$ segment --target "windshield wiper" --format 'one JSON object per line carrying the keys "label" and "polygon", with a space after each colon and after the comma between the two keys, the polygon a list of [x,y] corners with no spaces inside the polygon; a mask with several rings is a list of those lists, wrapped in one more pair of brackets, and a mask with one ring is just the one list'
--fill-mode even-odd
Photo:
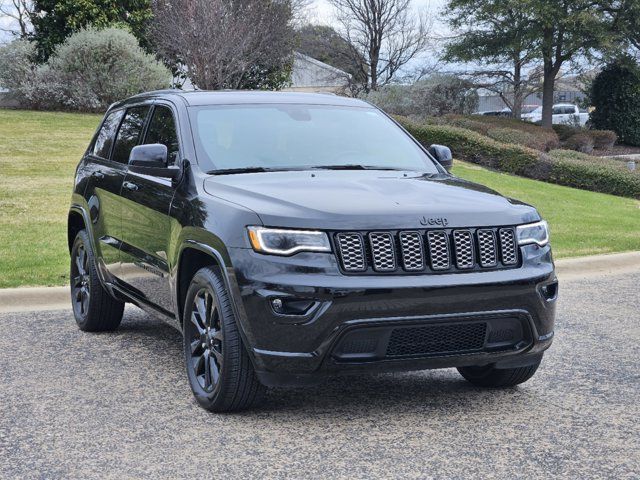
{"label": "windshield wiper", "polygon": [[313,169],[330,170],[388,170],[393,171],[402,170],[396,168],[390,167],[386,167],[370,166],[358,164],[338,164],[334,165],[327,165],[315,166],[309,167]]}
{"label": "windshield wiper", "polygon": [[205,173],[212,175],[242,174],[243,173],[259,173],[264,172],[285,171],[290,169],[284,168],[274,168],[266,167],[255,166],[251,167],[243,167],[223,169],[212,170]]}

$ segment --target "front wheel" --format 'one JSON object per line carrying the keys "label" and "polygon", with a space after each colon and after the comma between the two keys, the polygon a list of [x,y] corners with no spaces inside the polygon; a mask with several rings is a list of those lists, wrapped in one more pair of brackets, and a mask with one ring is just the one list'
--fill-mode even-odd
{"label": "front wheel", "polygon": [[490,365],[479,367],[474,366],[468,367],[459,367],[457,371],[468,381],[477,386],[495,388],[505,388],[512,387],[525,382],[531,378],[535,373],[540,365],[540,360],[538,362],[528,366],[505,369],[498,369],[494,366]]}
{"label": "front wheel", "polygon": [[258,380],[241,338],[235,319],[229,296],[219,271],[211,267],[204,267],[194,275],[186,295],[183,323],[183,342],[186,367],[190,386],[197,401],[205,409],[217,412],[230,412],[249,408],[259,403],[264,393],[265,388]]}

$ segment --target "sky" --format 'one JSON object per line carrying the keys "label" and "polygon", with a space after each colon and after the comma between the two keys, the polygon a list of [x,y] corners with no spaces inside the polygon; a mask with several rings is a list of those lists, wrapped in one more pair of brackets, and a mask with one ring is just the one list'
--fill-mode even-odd
{"label": "sky", "polygon": [[[434,22],[434,27],[435,33],[441,35],[446,34],[448,30],[445,24],[439,20],[439,13],[446,3],[446,0],[412,0],[412,7],[418,11],[426,8],[430,12]],[[308,15],[311,22],[331,25],[333,20],[333,8],[327,0],[312,0],[307,10]]]}
{"label": "sky", "polygon": [[[435,39],[444,37],[450,35],[450,29],[442,19],[441,12],[448,0],[411,0],[412,7],[417,12],[426,10],[433,22],[431,34]],[[335,23],[334,12],[333,8],[327,0],[312,0],[306,10],[306,19],[311,23],[331,25]],[[432,42],[431,48],[410,62],[403,70],[408,73],[415,67],[420,67],[424,65],[435,65],[441,53],[440,49],[441,43],[437,42]],[[448,70],[458,70],[460,66],[451,64],[446,66]]]}

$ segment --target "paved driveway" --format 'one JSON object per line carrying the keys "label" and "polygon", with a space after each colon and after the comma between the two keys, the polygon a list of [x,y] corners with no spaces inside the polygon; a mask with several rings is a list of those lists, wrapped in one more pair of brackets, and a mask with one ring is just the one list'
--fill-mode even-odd
{"label": "paved driveway", "polygon": [[127,310],[121,329],[116,334],[86,334],[77,330],[69,311],[10,314],[0,315],[0,478],[123,478],[134,477],[249,478],[259,477],[322,478],[432,478],[527,478],[561,476],[576,478],[638,478],[640,474],[640,273],[563,282],[555,343],[536,376],[522,387],[504,391],[486,391],[469,386],[452,370],[335,379],[321,387],[271,393],[263,410],[233,415],[211,415],[196,407],[184,376],[179,333],[133,308]]}

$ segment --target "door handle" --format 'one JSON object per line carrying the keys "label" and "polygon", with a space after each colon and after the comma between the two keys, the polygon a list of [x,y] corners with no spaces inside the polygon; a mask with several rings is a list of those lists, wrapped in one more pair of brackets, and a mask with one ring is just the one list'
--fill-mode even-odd
{"label": "door handle", "polygon": [[124,188],[131,191],[135,191],[139,190],[139,186],[136,184],[131,182],[125,181],[123,184]]}
{"label": "door handle", "polygon": [[92,173],[92,177],[99,179],[103,179],[105,175],[104,174],[102,171],[96,171]]}

